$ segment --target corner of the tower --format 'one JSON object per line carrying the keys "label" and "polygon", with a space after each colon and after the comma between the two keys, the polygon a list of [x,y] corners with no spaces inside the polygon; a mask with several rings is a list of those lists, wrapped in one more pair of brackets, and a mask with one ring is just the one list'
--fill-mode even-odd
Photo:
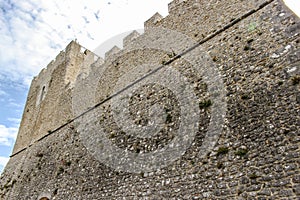
{"label": "corner of the tower", "polygon": [[77,76],[82,73],[89,73],[89,66],[99,57],[75,41],[71,41],[64,50],[59,53],[54,60],[49,63],[46,68],[42,69],[38,76],[34,77],[31,84],[21,122],[16,142],[13,151],[14,154],[29,146],[56,128],[69,120],[73,116],[71,106],[72,96],[72,92]]}

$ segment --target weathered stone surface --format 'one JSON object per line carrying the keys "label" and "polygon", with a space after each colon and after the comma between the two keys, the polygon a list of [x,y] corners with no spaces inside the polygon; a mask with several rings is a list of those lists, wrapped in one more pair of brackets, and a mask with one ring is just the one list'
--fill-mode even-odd
{"label": "weathered stone surface", "polygon": [[125,47],[129,45],[129,44],[133,42],[133,40],[137,38],[137,37],[141,35],[136,31],[134,31],[132,32],[127,36],[123,39],[123,47]]}
{"label": "weathered stone surface", "polygon": [[[95,58],[90,51],[81,52],[81,46],[73,42],[44,70],[33,80],[14,152],[1,177],[0,192],[0,199],[38,199],[44,196],[53,199],[295,199],[299,198],[299,157],[300,151],[299,138],[299,61],[300,21],[278,0],[221,1],[213,0],[202,2],[196,0],[176,1],[169,5],[170,13],[165,19],[157,16],[148,20],[147,31],[124,49],[104,60],[99,59],[95,62]],[[99,106],[94,106],[113,94],[119,80],[127,73],[148,65],[164,65],[171,66],[183,75],[193,90],[199,103],[199,128],[191,145],[183,155],[169,165],[158,170],[139,173],[121,172],[99,161],[86,146],[81,130],[92,130],[87,134],[93,135],[91,123],[98,123],[113,145],[130,152],[141,154],[157,151],[172,141],[182,119],[181,106],[173,91],[158,84],[146,84],[133,92],[129,102],[129,111],[136,124],[144,127],[152,111],[147,109],[157,103],[164,106],[168,114],[160,132],[152,138],[144,138],[132,137],[120,128],[112,113],[114,98],[109,99]],[[181,53],[197,42],[188,42],[182,37],[178,37],[178,44],[160,43],[161,36],[159,30],[151,36],[151,27],[162,27],[175,30],[198,41],[202,41],[200,47],[209,54],[225,85],[227,110],[221,133],[211,151],[204,156],[199,154],[211,118],[214,100],[205,81],[185,58]],[[171,47],[167,50],[143,48],[148,44],[157,45]],[[54,130],[69,121],[66,126]],[[168,63],[175,56],[175,61]],[[198,63],[200,68],[204,66]]]}

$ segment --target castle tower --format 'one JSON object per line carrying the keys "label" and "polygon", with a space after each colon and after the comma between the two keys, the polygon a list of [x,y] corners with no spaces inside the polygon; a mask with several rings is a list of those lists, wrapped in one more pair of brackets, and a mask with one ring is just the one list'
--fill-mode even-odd
{"label": "castle tower", "polygon": [[64,124],[69,120],[73,118],[72,107],[72,92],[77,76],[81,73],[88,72],[90,65],[98,59],[98,56],[83,47],[72,40],[65,50],[60,52],[54,60],[50,62],[47,68],[43,69],[38,76],[33,79],[28,96],[21,123],[17,139],[14,147],[13,154],[14,154],[31,145],[41,138],[50,133],[50,132]]}
{"label": "castle tower", "polygon": [[300,20],[284,4],[282,0],[232,0],[228,1],[175,0],[169,4],[169,15],[163,18],[158,12],[144,23],[145,33],[141,34],[134,32],[124,38],[124,50],[114,46],[102,60],[75,42],[71,42],[32,82],[14,151],[0,179],[0,199],[181,199],[297,199],[300,195],[299,160],[300,156],[299,125],[300,98],[299,94],[300,36]]}

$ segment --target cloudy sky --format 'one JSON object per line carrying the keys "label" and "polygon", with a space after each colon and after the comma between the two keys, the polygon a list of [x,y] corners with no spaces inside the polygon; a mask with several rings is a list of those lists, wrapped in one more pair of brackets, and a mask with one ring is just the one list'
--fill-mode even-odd
{"label": "cloudy sky", "polygon": [[[37,75],[41,69],[45,67],[60,51],[64,49],[69,42],[74,39],[87,48],[93,50],[103,42],[115,35],[132,30],[143,28],[143,22],[149,18],[157,11],[166,17],[167,13],[167,4],[172,0],[66,0],[62,1],[56,0],[49,0],[45,1],[37,0],[0,0],[0,106],[0,172],[2,171],[11,153],[18,129],[30,83],[33,77]],[[291,8],[300,8],[300,0],[289,0]]]}

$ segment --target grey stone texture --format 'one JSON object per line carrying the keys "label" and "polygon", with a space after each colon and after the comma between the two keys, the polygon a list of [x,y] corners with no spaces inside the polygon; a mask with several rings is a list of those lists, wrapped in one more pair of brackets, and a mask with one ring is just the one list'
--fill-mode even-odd
{"label": "grey stone texture", "polygon": [[132,32],[127,36],[123,39],[123,46],[125,47],[129,45],[131,43],[138,37],[140,36],[140,32],[139,34],[136,30]]}
{"label": "grey stone texture", "polygon": [[[158,13],[145,23],[145,34],[139,35],[134,33],[128,36],[123,49],[109,52],[105,61],[72,41],[32,82],[13,154],[0,178],[0,199],[40,199],[45,196],[51,199],[268,199],[300,199],[300,141],[299,137],[300,109],[299,91],[300,77],[300,36],[300,20],[284,4],[281,0],[230,0],[226,1],[212,0],[207,1],[193,0],[180,1],[176,0],[169,4],[169,15],[163,19]],[[131,137],[120,128],[113,115],[113,103],[118,81],[141,65],[151,65],[153,70],[157,66],[171,67],[183,74],[195,93],[199,104],[199,127],[192,143],[183,155],[168,165],[156,170],[136,173],[118,170],[99,160],[86,141],[90,138],[98,141],[94,127],[100,127],[113,145],[137,154],[143,154],[161,149],[173,140],[181,120],[180,104],[172,91],[154,84],[147,84],[132,93],[128,108],[132,115],[136,125],[144,126],[151,112],[146,109],[157,103],[163,106],[169,112],[161,131],[154,138]],[[220,134],[207,154],[199,154],[213,115],[214,97],[219,91],[211,91],[203,74],[209,69],[199,63],[200,75],[181,53],[197,43],[200,50],[210,56],[214,69],[220,73],[221,81],[225,88],[224,103],[226,110]],[[161,29],[150,29],[157,27],[169,29],[182,34],[174,44],[174,38],[162,41]],[[161,44],[161,48],[143,48],[156,46]],[[163,51],[166,46],[170,49]]]}

